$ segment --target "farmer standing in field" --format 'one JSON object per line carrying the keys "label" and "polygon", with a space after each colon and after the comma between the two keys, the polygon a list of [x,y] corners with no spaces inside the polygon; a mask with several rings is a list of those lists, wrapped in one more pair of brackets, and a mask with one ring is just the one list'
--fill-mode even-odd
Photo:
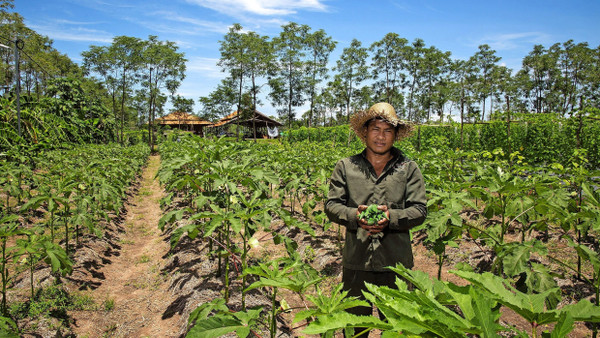
{"label": "farmer standing in field", "polygon": [[[366,147],[361,153],[338,161],[332,174],[325,211],[330,220],[346,227],[345,243],[343,250],[343,289],[349,291],[349,295],[363,299],[362,290],[366,290],[365,282],[381,286],[395,287],[396,273],[386,268],[401,263],[407,268],[413,268],[413,257],[409,229],[424,222],[427,214],[426,203],[426,194],[423,177],[416,163],[406,158],[402,152],[393,146],[394,142],[408,136],[413,128],[411,124],[399,120],[393,107],[387,103],[377,103],[366,111],[357,113],[351,117],[350,125]],[[359,219],[359,214],[371,204],[378,204],[378,209],[383,211],[387,217],[373,224],[364,219]],[[359,315],[372,315],[372,307],[356,307],[347,311]],[[362,332],[358,328],[355,333]]]}

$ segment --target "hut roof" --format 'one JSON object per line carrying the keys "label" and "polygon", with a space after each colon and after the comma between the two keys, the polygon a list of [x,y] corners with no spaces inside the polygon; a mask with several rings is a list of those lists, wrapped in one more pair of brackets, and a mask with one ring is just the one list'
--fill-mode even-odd
{"label": "hut roof", "polygon": [[213,124],[211,122],[204,120],[197,116],[184,112],[174,112],[164,116],[156,119],[156,123],[164,125],[204,125],[208,126]]}
{"label": "hut roof", "polygon": [[284,126],[280,122],[276,121],[261,113],[255,110],[254,116],[247,119],[238,121],[239,117],[238,111],[234,111],[234,112],[224,117],[209,127],[217,127],[225,125],[232,123],[239,123],[245,125],[252,126],[252,123],[255,122],[259,125],[276,126]]}

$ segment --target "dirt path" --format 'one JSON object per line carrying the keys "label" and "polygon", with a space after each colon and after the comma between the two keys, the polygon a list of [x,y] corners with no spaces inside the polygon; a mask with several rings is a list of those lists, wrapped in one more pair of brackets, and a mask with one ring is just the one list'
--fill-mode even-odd
{"label": "dirt path", "polygon": [[182,326],[180,315],[164,315],[165,311],[177,297],[169,289],[170,277],[162,273],[169,247],[168,242],[164,240],[157,226],[161,213],[159,202],[164,193],[158,182],[154,177],[160,164],[159,156],[151,156],[148,165],[144,170],[139,189],[129,205],[123,227],[124,232],[119,234],[119,250],[112,256],[110,264],[106,264],[97,272],[104,275],[102,283],[91,294],[100,308],[96,311],[80,312],[73,314],[74,322],[73,328],[78,337],[177,337]]}

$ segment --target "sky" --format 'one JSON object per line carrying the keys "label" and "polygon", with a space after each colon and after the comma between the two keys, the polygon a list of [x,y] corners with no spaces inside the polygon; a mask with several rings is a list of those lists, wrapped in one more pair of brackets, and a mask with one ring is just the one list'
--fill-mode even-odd
{"label": "sky", "polygon": [[[156,35],[159,39],[176,42],[188,61],[185,79],[178,90],[179,95],[194,99],[196,113],[200,108],[197,98],[209,95],[226,75],[217,65],[220,44],[232,23],[240,23],[245,30],[272,37],[279,35],[282,25],[291,22],[308,25],[314,31],[323,29],[338,45],[330,57],[331,68],[352,39],[358,39],[366,48],[392,31],[411,42],[418,38],[423,39],[427,47],[433,46],[445,52],[450,50],[452,59],[466,59],[475,54],[481,44],[488,44],[501,59],[500,63],[516,71],[520,69],[522,60],[537,43],[549,48],[552,44],[572,40],[576,43],[587,42],[592,49],[600,46],[600,0],[555,1],[551,0],[483,0],[471,1],[427,0],[419,1],[397,0],[130,0],[15,0],[15,11],[22,15],[28,27],[52,39],[57,50],[68,55],[75,63],[82,63],[81,53],[89,49],[91,45],[109,45],[115,36],[124,35],[147,39],[149,35]],[[264,97],[258,110],[269,115],[276,115],[276,108]]]}

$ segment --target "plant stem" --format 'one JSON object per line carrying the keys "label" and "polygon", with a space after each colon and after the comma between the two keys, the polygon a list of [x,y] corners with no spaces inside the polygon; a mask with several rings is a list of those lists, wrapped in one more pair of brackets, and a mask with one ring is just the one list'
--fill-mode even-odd
{"label": "plant stem", "polygon": [[6,268],[6,238],[2,238],[2,259],[1,266],[2,272],[1,270],[2,284],[2,302],[1,307],[3,317],[8,315],[7,310],[7,308],[6,289],[8,281],[7,280],[8,276],[8,272]]}
{"label": "plant stem", "polygon": [[248,246],[246,236],[249,233],[247,224],[245,224],[245,232],[242,237],[243,243],[243,250],[241,259],[242,269],[241,268],[242,274],[241,299],[242,307],[242,311],[246,310],[245,298],[246,294],[245,290],[246,288],[246,280],[247,276],[243,273],[247,266],[247,258]]}
{"label": "plant stem", "polygon": [[[225,273],[224,275],[225,279],[225,283],[224,298],[226,302],[227,303],[229,299],[229,277],[230,261],[229,256],[228,254],[225,260]],[[226,235],[227,239],[226,248],[230,248],[231,244],[230,233],[230,224],[228,221],[226,229],[227,233]]]}
{"label": "plant stem", "polygon": [[442,267],[444,260],[444,254],[442,254],[438,256],[438,272],[437,276],[438,280],[441,280],[442,271]]}
{"label": "plant stem", "polygon": [[276,317],[277,313],[276,299],[277,293],[277,288],[273,287],[272,299],[272,303],[271,324],[270,330],[271,332],[271,338],[275,338],[276,337],[277,327]]}

